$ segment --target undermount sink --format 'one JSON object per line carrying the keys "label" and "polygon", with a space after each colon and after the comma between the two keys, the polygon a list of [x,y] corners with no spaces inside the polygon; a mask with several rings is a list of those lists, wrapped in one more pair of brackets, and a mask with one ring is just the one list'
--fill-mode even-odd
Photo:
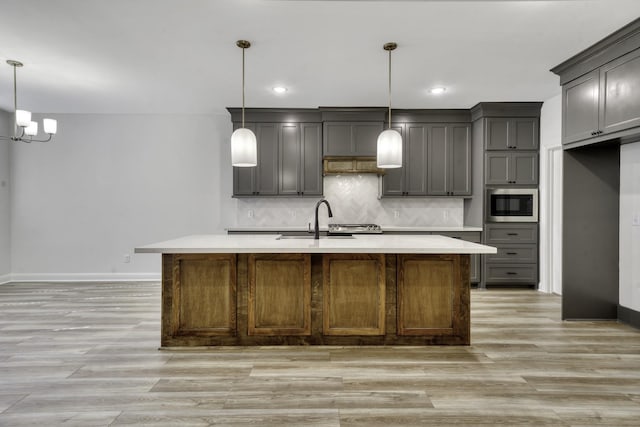
{"label": "undermount sink", "polygon": [[[301,239],[314,240],[314,235],[281,235],[275,238],[278,240]],[[332,235],[328,236],[324,235],[319,237],[321,240],[328,239],[352,239],[355,238],[351,235]]]}

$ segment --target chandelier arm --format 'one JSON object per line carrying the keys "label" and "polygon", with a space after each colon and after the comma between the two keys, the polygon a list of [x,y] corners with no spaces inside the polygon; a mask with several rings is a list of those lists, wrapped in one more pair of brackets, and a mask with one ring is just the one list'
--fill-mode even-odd
{"label": "chandelier arm", "polygon": [[21,141],[28,142],[49,142],[52,138],[52,134],[47,134],[49,135],[48,139],[44,140],[32,139],[22,139],[21,137]]}

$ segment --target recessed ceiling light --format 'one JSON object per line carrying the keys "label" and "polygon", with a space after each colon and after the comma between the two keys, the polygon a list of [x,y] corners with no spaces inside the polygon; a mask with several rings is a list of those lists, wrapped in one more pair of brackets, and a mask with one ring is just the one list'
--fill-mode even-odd
{"label": "recessed ceiling light", "polygon": [[280,86],[277,86],[272,88],[272,90],[276,93],[281,94],[287,92],[287,88],[285,87]]}
{"label": "recessed ceiling light", "polygon": [[445,87],[434,87],[430,89],[429,88],[429,93],[436,95],[442,94],[447,91]]}

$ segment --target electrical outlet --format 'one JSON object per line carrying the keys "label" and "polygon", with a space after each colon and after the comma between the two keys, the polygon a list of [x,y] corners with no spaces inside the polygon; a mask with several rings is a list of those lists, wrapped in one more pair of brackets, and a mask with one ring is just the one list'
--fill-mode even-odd
{"label": "electrical outlet", "polygon": [[254,211],[252,210],[248,210],[247,213],[247,217],[250,218],[254,218]]}
{"label": "electrical outlet", "polygon": [[640,213],[636,213],[633,215],[632,224],[634,226],[640,226]]}
{"label": "electrical outlet", "polygon": [[129,254],[125,254],[123,257],[123,262],[126,263],[130,263],[131,261],[131,255]]}
{"label": "electrical outlet", "polygon": [[398,210],[393,210],[394,219],[395,217],[396,219],[400,217],[400,211]]}

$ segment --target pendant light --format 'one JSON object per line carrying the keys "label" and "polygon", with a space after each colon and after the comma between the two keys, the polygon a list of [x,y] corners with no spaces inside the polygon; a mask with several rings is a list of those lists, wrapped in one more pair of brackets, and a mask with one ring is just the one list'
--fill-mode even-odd
{"label": "pendant light", "polygon": [[53,135],[57,133],[57,121],[53,119],[43,118],[43,131],[48,135],[48,139],[34,139],[33,137],[38,135],[38,123],[31,120],[31,112],[26,110],[19,110],[17,107],[17,88],[16,69],[23,66],[23,63],[15,60],[6,60],[7,64],[13,67],[13,79],[14,109],[15,113],[14,120],[14,136],[0,136],[0,140],[8,140],[16,142],[47,142],[51,140]]}
{"label": "pendant light", "polygon": [[255,167],[257,164],[257,140],[255,134],[249,129],[245,128],[245,50],[251,46],[250,42],[243,40],[237,40],[236,45],[242,49],[242,127],[234,131],[231,137],[231,156],[232,166],[239,167]]}
{"label": "pendant light", "polygon": [[398,168],[402,167],[402,136],[398,131],[391,129],[391,52],[397,48],[397,44],[393,42],[384,44],[383,49],[389,52],[389,68],[388,76],[389,80],[388,84],[389,94],[389,109],[388,118],[389,128],[380,133],[377,140],[377,167],[386,169],[391,168]]}

